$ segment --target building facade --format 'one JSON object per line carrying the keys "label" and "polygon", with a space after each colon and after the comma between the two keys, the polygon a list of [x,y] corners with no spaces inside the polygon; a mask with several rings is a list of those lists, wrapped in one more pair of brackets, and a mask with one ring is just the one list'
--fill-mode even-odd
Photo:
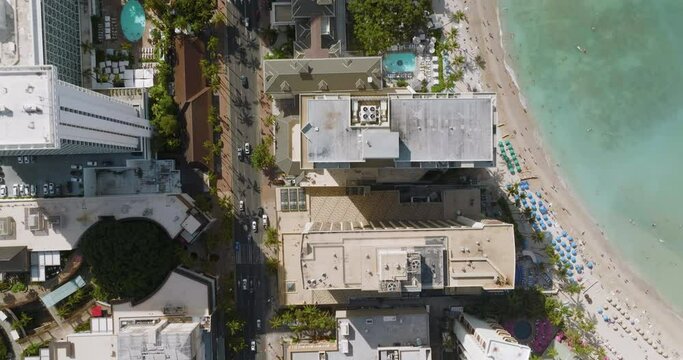
{"label": "building facade", "polygon": [[80,86],[82,81],[81,60],[81,38],[79,0],[35,0],[36,11],[41,8],[44,55],[44,60],[41,64],[55,65],[59,69],[58,76],[59,80]]}
{"label": "building facade", "polygon": [[456,314],[453,331],[455,335],[457,344],[458,359],[463,360],[528,360],[531,355],[531,349],[527,346],[518,343],[516,339],[499,324],[493,320],[482,320],[472,315],[462,312],[461,309]]}
{"label": "building facade", "polygon": [[152,128],[139,107],[132,106],[125,102],[58,80],[58,70],[52,65],[47,66],[19,66],[0,68],[0,90],[3,94],[0,106],[0,156],[23,155],[49,155],[140,152],[149,154]]}

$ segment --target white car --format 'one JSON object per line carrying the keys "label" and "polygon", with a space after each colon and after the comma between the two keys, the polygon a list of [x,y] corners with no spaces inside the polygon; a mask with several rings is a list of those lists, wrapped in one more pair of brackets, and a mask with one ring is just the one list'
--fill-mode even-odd
{"label": "white car", "polygon": [[25,189],[25,185],[24,184],[20,184],[19,187],[19,192],[20,196],[24,196]]}
{"label": "white car", "polygon": [[258,221],[254,220],[251,225],[252,225],[252,231],[256,233],[257,231],[258,233],[258,229],[257,222]]}
{"label": "white car", "polygon": [[262,320],[258,319],[257,318],[256,325],[257,330],[261,330],[261,321]]}
{"label": "white car", "polygon": [[43,186],[43,196],[48,196],[49,194],[49,186],[46,182]]}
{"label": "white car", "polygon": [[251,153],[251,147],[250,143],[246,142],[248,143],[245,143],[244,147],[244,151],[246,155],[250,155]]}
{"label": "white car", "polygon": [[13,184],[13,193],[12,193],[14,197],[15,197],[19,196],[18,185],[19,184]]}
{"label": "white car", "polygon": [[80,183],[82,182],[82,178],[78,177],[72,177],[71,180],[73,182]]}
{"label": "white car", "polygon": [[240,212],[244,212],[245,210],[245,205],[243,200],[240,200],[239,203],[239,210]]}
{"label": "white car", "polygon": [[96,167],[98,165],[97,161],[87,161],[86,165],[87,163],[87,167],[88,166]]}
{"label": "white car", "polygon": [[252,340],[251,342],[251,346],[250,344],[251,351],[256,352],[256,344],[255,340]]}
{"label": "white car", "polygon": [[262,222],[264,229],[268,227],[268,216],[265,214],[263,214],[262,217]]}
{"label": "white car", "polygon": [[74,164],[72,164],[71,167],[72,170],[82,170],[82,165]]}
{"label": "white car", "polygon": [[26,197],[30,196],[30,186],[28,184],[24,184],[24,187],[23,196],[28,196]]}
{"label": "white car", "polygon": [[22,158],[24,158],[24,163],[27,164],[31,163],[31,158],[27,155],[26,155]]}
{"label": "white car", "polygon": [[248,281],[245,277],[242,282],[242,288],[245,292],[248,288]]}
{"label": "white car", "polygon": [[36,186],[33,184],[31,184],[30,187],[30,195],[33,197],[35,197],[37,192]]}
{"label": "white car", "polygon": [[17,156],[17,160],[18,164],[22,164],[24,163],[23,161],[23,157],[21,156]]}
{"label": "white car", "polygon": [[0,197],[7,197],[8,193],[7,186],[5,185],[0,185]]}

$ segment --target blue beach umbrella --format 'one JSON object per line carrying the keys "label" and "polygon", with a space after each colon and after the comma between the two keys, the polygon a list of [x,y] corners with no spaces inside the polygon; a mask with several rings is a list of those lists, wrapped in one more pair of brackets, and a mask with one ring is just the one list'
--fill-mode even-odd
{"label": "blue beach umbrella", "polygon": [[603,320],[606,322],[610,321],[609,320],[609,316],[608,316],[605,314],[603,314]]}
{"label": "blue beach umbrella", "polygon": [[559,245],[557,245],[556,244],[555,249],[557,252],[561,251],[561,249]]}
{"label": "blue beach umbrella", "polygon": [[602,307],[601,307],[597,309],[597,313],[602,314],[604,310],[603,309]]}
{"label": "blue beach umbrella", "polygon": [[541,228],[544,230],[548,229],[546,228],[548,227],[544,224],[546,223],[541,223]]}
{"label": "blue beach umbrella", "polygon": [[551,242],[551,243],[554,247],[557,243],[555,239],[552,239]]}
{"label": "blue beach umbrella", "polygon": [[553,226],[553,222],[551,221],[547,221],[547,225],[550,227],[551,226]]}
{"label": "blue beach umbrella", "polygon": [[571,252],[572,255],[575,256],[577,255],[577,252],[574,248]]}
{"label": "blue beach umbrella", "polygon": [[533,204],[535,205],[537,202],[534,198],[530,198],[529,201]]}
{"label": "blue beach umbrella", "polygon": [[574,238],[570,236],[569,235],[568,240],[571,242],[575,241],[574,240]]}
{"label": "blue beach umbrella", "polygon": [[567,237],[568,235],[567,231],[563,231],[562,233],[562,237]]}
{"label": "blue beach umbrella", "polygon": [[572,248],[576,248],[578,246],[577,243],[575,243],[575,242],[571,244]]}
{"label": "blue beach umbrella", "polygon": [[592,269],[594,265],[593,262],[589,261],[586,265],[589,269]]}
{"label": "blue beach umbrella", "polygon": [[560,250],[560,256],[564,257],[565,255],[565,251],[564,250]]}
{"label": "blue beach umbrella", "polygon": [[570,277],[574,276],[573,275],[573,271],[571,270],[567,270],[567,275]]}
{"label": "blue beach umbrella", "polygon": [[549,219],[547,215],[543,215],[542,219],[543,217],[543,220],[547,221]]}
{"label": "blue beach umbrella", "polygon": [[572,256],[571,258],[571,262],[574,263],[576,263],[577,259],[576,261],[576,257]]}
{"label": "blue beach umbrella", "polygon": [[542,194],[541,193],[537,191],[536,194],[540,199],[542,196]]}
{"label": "blue beach umbrella", "polygon": [[538,208],[534,205],[531,206],[532,210],[532,211],[536,211],[537,209]]}

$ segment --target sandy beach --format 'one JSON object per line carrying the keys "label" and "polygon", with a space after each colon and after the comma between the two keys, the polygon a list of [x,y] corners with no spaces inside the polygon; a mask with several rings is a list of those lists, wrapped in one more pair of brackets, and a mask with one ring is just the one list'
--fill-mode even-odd
{"label": "sandy beach", "polygon": [[[465,30],[460,24],[461,37],[465,37],[467,52],[473,56],[479,53],[486,59],[486,69],[472,78],[466,74],[465,80],[481,80],[481,91],[497,92],[498,129],[499,137],[511,141],[522,160],[524,171],[520,177],[533,177],[529,182],[534,191],[541,191],[545,199],[552,204],[556,220],[580,242],[583,258],[593,261],[597,266],[587,274],[583,285],[590,287],[587,291],[594,300],[594,305],[583,304],[590,315],[596,315],[594,309],[599,306],[609,307],[607,299],[619,302],[631,315],[652,339],[647,341],[643,337],[625,330],[629,325],[615,329],[616,325],[598,321],[598,335],[616,350],[610,358],[621,356],[626,359],[654,359],[665,358],[656,352],[655,348],[664,348],[670,358],[680,358],[679,353],[683,352],[683,318],[665,301],[657,295],[657,291],[642,280],[637,275],[610,245],[602,230],[562,178],[562,164],[555,163],[545,148],[532,115],[526,107],[508,63],[512,63],[502,47],[499,13],[506,9],[498,9],[496,1],[480,1],[446,0],[446,11],[464,10],[468,19]],[[467,86],[462,84],[458,88]]]}

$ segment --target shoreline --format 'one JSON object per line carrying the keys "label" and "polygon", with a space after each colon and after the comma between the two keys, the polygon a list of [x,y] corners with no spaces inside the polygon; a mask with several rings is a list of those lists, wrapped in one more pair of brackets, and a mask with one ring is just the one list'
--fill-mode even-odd
{"label": "shoreline", "polygon": [[[563,179],[561,165],[554,161],[542,136],[518,84],[503,43],[504,35],[500,20],[500,10],[497,2],[464,1],[465,11],[468,17],[469,32],[486,60],[487,66],[482,72],[483,90],[496,91],[499,121],[498,138],[505,136],[513,142],[523,162],[523,168],[539,178],[528,181],[532,187],[542,192],[553,205],[555,216],[565,229],[579,238],[583,244],[584,257],[595,262],[596,266],[591,275],[600,283],[590,289],[591,296],[602,304],[607,303],[604,299],[614,292],[614,296],[626,303],[636,303],[638,312],[647,309],[647,316],[643,315],[643,326],[647,318],[656,332],[661,332],[661,343],[668,352],[683,352],[683,335],[680,331],[683,327],[683,319],[680,313],[637,273],[615,249],[578,196]],[[651,358],[663,358],[658,354],[641,348],[641,343],[620,336],[600,320],[596,331],[621,352],[628,354],[642,353]],[[597,305],[584,304],[589,315],[594,315]]]}

